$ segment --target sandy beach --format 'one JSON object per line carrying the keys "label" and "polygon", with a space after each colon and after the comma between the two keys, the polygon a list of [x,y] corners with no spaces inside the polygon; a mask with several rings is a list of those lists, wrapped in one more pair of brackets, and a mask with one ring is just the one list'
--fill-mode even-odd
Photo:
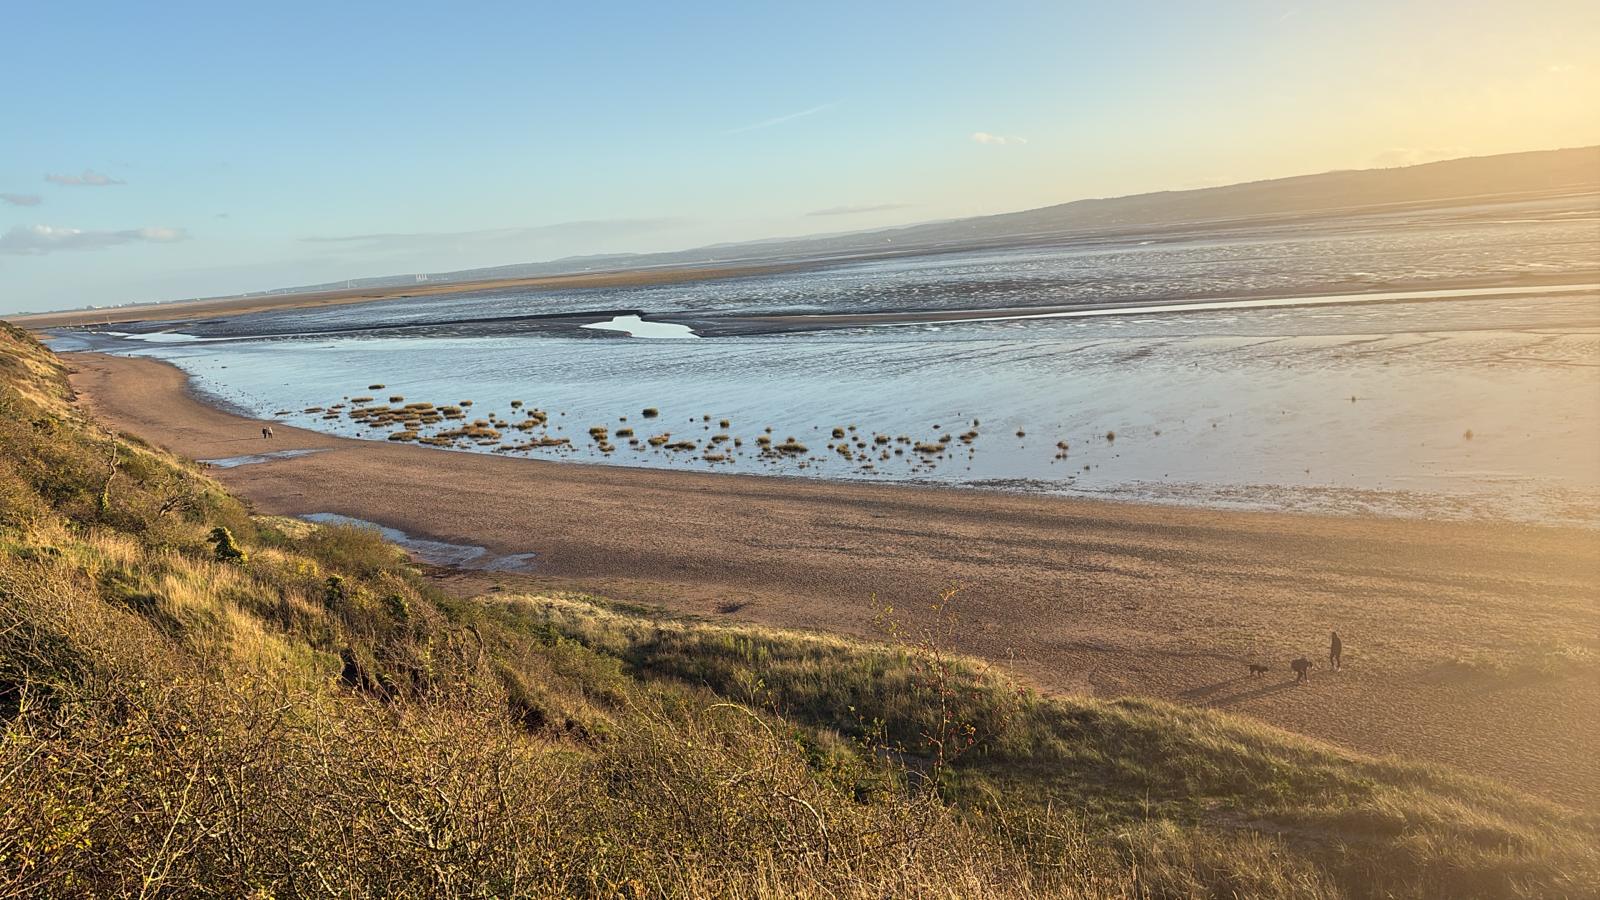
{"label": "sandy beach", "polygon": [[[875,637],[874,597],[916,627],[941,589],[957,585],[955,646],[1003,665],[1046,690],[1148,696],[1229,709],[1355,749],[1447,763],[1581,807],[1600,807],[1600,761],[1591,751],[1600,727],[1600,669],[1595,660],[1600,623],[1600,533],[1581,529],[1208,510],[943,489],[668,471],[526,460],[339,438],[279,425],[270,444],[261,438],[260,423],[207,406],[189,392],[186,374],[160,361],[83,354],[66,357],[85,406],[103,421],[188,457],[204,460],[299,448],[318,452],[214,471],[218,478],[266,514],[334,513],[383,524],[417,537],[482,546],[497,554],[536,554],[532,573],[459,573],[441,577],[454,590],[575,589],[688,614]],[[1329,630],[1344,638],[1345,668],[1334,674],[1325,666]],[[1320,661],[1308,684],[1295,685],[1287,663],[1300,654]],[[1272,667],[1261,679],[1247,677],[1248,661]]]}

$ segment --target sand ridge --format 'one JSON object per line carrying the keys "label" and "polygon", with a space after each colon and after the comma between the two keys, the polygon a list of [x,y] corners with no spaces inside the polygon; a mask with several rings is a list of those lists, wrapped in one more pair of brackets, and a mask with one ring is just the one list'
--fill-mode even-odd
{"label": "sand ridge", "polygon": [[801,264],[750,264],[707,267],[681,266],[470,281],[441,282],[336,290],[288,292],[190,300],[132,304],[120,307],[38,313],[10,317],[8,321],[31,330],[158,321],[177,321],[244,315],[261,312],[341,306],[414,297],[501,291],[623,287],[669,284],[780,273],[800,268]]}
{"label": "sand ridge", "polygon": [[[1001,663],[1046,690],[1148,695],[1229,709],[1356,749],[1444,762],[1583,807],[1600,809],[1600,758],[1591,752],[1600,727],[1600,532],[1531,526],[1206,510],[961,490],[661,470],[519,459],[336,437],[277,424],[270,446],[260,436],[261,423],[212,408],[189,393],[187,375],[161,361],[87,355],[66,356],[85,405],[103,421],[198,460],[305,447],[324,452],[214,472],[261,512],[296,515],[327,511],[396,527],[416,537],[484,546],[497,554],[537,553],[534,575],[463,573],[451,579],[458,589],[571,588],[694,614],[875,637],[872,600],[893,604],[915,627],[941,588],[959,584],[957,648]],[[1314,670],[1310,684],[1294,686],[1287,660],[1303,654],[1324,663],[1328,630],[1345,637],[1345,671]],[[1249,660],[1272,666],[1265,678],[1248,678]],[[1556,662],[1524,670],[1519,661]],[[1505,671],[1476,663],[1507,661]]]}

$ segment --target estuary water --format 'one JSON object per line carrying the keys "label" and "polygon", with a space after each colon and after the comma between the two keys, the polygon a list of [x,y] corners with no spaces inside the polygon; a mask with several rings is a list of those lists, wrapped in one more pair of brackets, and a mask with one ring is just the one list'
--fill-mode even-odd
{"label": "estuary water", "polygon": [[[368,439],[427,440],[451,450],[639,466],[948,485],[1217,506],[1600,525],[1600,216],[1589,202],[1403,219],[1384,217],[1175,240],[1149,238],[835,263],[798,272],[643,288],[488,292],[295,311],[61,337],[58,345],[158,356],[189,371],[204,394],[262,418]],[[418,403],[460,410],[451,417],[418,414]]]}

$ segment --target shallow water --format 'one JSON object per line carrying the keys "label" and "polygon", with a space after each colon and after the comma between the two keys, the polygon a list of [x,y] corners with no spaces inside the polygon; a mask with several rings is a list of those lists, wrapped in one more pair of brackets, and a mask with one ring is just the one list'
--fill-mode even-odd
{"label": "shallow water", "polygon": [[681,324],[647,321],[636,315],[615,316],[610,320],[582,325],[581,328],[620,332],[631,337],[655,339],[690,339],[698,337],[692,329]]}
{"label": "shallow water", "polygon": [[312,523],[345,525],[378,530],[387,541],[404,549],[414,558],[433,565],[484,571],[526,572],[533,570],[536,554],[530,553],[503,555],[494,555],[482,546],[456,544],[413,537],[400,530],[359,519],[332,513],[313,513],[299,517]]}
{"label": "shallow water", "polygon": [[257,454],[247,454],[221,458],[203,460],[199,461],[212,467],[226,469],[259,464],[281,459],[291,459],[323,451],[313,448],[266,452]]}
{"label": "shallow water", "polygon": [[[1219,506],[1600,524],[1600,289],[1586,264],[1600,264],[1600,212],[1512,222],[1352,227],[1142,246],[1082,246],[944,255],[688,285],[417,299],[194,323],[184,333],[223,340],[117,345],[177,362],[216,398],[264,417],[372,393],[443,405],[471,399],[467,419],[524,420],[513,399],[548,412],[548,426],[523,432],[501,426],[503,443],[462,449],[646,466],[947,484]],[[929,310],[1006,309],[986,319],[665,341],[594,335],[568,322],[562,330],[505,318],[636,307],[656,321],[769,311],[843,313],[907,307]],[[1377,289],[1427,275],[1442,279],[1569,271],[1568,285],[1551,287]],[[1197,291],[1222,292],[1190,303],[1043,315],[1013,313],[1020,307],[1126,299],[1178,300]],[[276,417],[319,430],[382,439],[390,432],[320,412]],[[758,439],[805,443],[805,454],[762,455]],[[690,452],[651,447],[641,439],[666,433],[697,446]],[[570,447],[507,449],[541,434],[571,439]],[[1298,285],[1288,294],[1239,298],[1239,292]],[[594,425],[610,428],[610,453],[588,434]],[[938,455],[913,449],[952,436]],[[631,426],[642,444],[635,448],[615,432]],[[1366,280],[1374,291],[1326,290]],[[1296,294],[1335,293],[1312,306]]]}

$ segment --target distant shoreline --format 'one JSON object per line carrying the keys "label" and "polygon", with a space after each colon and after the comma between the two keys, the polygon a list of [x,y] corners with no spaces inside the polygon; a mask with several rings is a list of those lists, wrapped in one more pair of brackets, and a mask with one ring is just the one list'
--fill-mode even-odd
{"label": "distant shoreline", "polygon": [[539,290],[628,287],[691,282],[778,273],[809,267],[805,264],[664,268],[431,284],[424,283],[391,287],[263,295],[139,304],[116,308],[39,313],[7,317],[13,324],[33,330],[158,321],[179,321],[272,311],[340,306],[401,298],[520,289]]}
{"label": "distant shoreline", "polygon": [[[569,332],[582,325],[624,314],[641,315],[654,321],[684,324],[705,337],[801,332],[851,328],[1084,315],[1134,308],[1144,313],[1184,312],[1184,305],[1283,299],[1277,306],[1321,305],[1329,298],[1351,298],[1344,303],[1443,302],[1469,298],[1447,294],[1453,291],[1470,292],[1475,299],[1523,293],[1543,288],[1574,293],[1593,288],[1600,293],[1600,269],[1507,277],[1464,277],[1381,283],[1351,282],[1322,285],[1304,292],[1269,289],[1233,292],[1223,295],[1201,294],[985,308],[845,310],[821,313],[704,314],[615,308],[609,303],[584,312],[533,313],[505,318],[518,324]],[[812,263],[748,268],[662,270],[657,272],[617,273],[442,285],[424,291],[416,288],[305,294],[151,305],[111,311],[56,313],[11,317],[8,321],[42,335],[50,330],[189,321],[275,311],[342,306],[415,297],[514,290],[549,290],[638,286],[705,281],[774,274],[818,267]],[[347,326],[312,333],[325,334],[404,328],[412,329],[496,321],[469,317],[436,322]],[[1419,295],[1396,299],[1391,294]]]}

